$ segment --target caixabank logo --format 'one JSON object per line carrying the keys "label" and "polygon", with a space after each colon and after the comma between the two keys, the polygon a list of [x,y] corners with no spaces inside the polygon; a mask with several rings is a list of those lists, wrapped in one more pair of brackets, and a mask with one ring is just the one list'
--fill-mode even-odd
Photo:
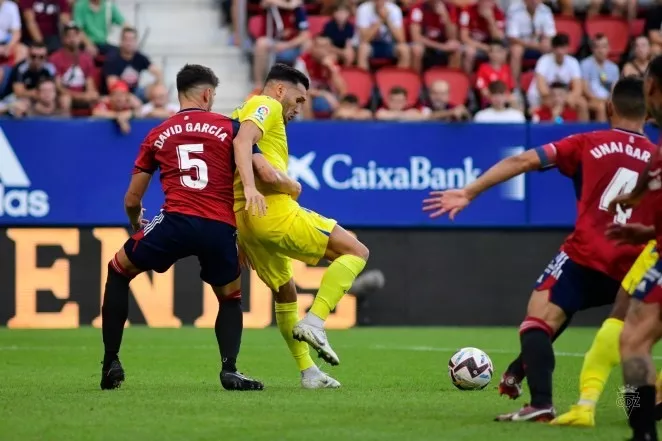
{"label": "caixabank logo", "polygon": [[32,189],[32,183],[2,129],[0,127],[0,217],[9,217],[13,218],[30,217],[40,218],[48,215],[50,208],[48,195],[45,191],[38,189]]}

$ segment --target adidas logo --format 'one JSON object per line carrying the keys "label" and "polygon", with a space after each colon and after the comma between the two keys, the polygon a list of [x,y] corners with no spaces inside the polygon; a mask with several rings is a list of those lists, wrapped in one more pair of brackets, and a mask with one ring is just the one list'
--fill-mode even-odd
{"label": "adidas logo", "polygon": [[42,190],[28,190],[31,186],[31,182],[5,135],[4,131],[0,127],[0,217],[6,216],[11,217],[43,217],[49,214],[50,208],[48,200],[48,195]]}

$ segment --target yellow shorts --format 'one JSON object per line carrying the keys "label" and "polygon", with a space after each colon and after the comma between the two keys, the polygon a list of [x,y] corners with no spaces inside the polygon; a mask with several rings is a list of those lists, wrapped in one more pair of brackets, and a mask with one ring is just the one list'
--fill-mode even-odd
{"label": "yellow shorts", "polygon": [[238,242],[250,259],[260,279],[273,290],[277,290],[293,277],[291,259],[295,259],[311,265],[316,265],[325,254],[330,234],[337,222],[302,207],[288,196],[276,195],[266,197],[268,209],[264,217],[253,216],[242,210],[236,213]]}
{"label": "yellow shorts", "polygon": [[651,267],[657,263],[659,257],[656,248],[656,241],[651,239],[636,260],[631,268],[624,278],[621,284],[622,288],[628,292],[631,296],[635,292],[637,287],[644,275]]}

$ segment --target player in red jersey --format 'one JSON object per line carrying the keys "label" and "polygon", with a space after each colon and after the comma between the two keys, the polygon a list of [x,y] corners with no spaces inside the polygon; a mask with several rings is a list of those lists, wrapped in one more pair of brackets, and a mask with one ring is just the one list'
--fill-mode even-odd
{"label": "player in red jersey", "polygon": [[[234,390],[262,390],[263,384],[238,373],[235,365],[241,341],[243,318],[241,307],[240,270],[236,238],[233,185],[235,162],[241,176],[250,206],[261,216],[266,209],[263,196],[256,190],[252,166],[253,152],[233,148],[233,141],[239,130],[239,122],[210,111],[219,79],[209,68],[197,65],[187,65],[177,74],[177,89],[182,110],[149,132],[140,147],[133,174],[125,199],[126,213],[135,232],[109,263],[102,308],[104,356],[100,385],[102,389],[116,389],[124,381],[125,375],[118,356],[129,306],[129,284],[136,275],[145,271],[166,272],[178,259],[196,255],[200,263],[202,280],[211,285],[220,302],[215,329],[223,364],[220,377],[223,388]],[[142,200],[155,170],[160,170],[160,179],[166,201],[160,213],[149,224],[142,219]]]}
{"label": "player in red jersey", "polygon": [[[633,432],[632,441],[657,441],[656,418],[656,373],[651,354],[652,349],[662,336],[662,260],[658,259],[656,263],[648,270],[633,295],[621,335],[620,352],[624,383],[622,400],[627,407],[629,422]],[[630,194],[619,195],[610,202],[610,210],[617,211],[630,210],[638,204],[653,211],[653,224],[639,223],[629,223],[625,225],[614,225],[608,232],[609,237],[623,243],[638,244],[651,239],[656,239],[658,254],[662,243],[662,152],[658,149],[645,173],[641,174],[635,187]],[[655,119],[658,125],[662,124],[662,56],[658,56],[650,62],[644,80],[644,89],[648,111]]]}
{"label": "player in red jersey", "polygon": [[431,193],[431,198],[424,200],[424,211],[430,211],[433,218],[449,213],[451,220],[474,199],[485,190],[525,172],[556,166],[562,174],[573,179],[578,203],[578,214],[574,231],[564,242],[558,254],[538,279],[528,304],[527,315],[520,327],[521,354],[508,368],[499,386],[500,392],[515,397],[519,395],[520,383],[526,375],[532,397],[531,404],[518,411],[496,417],[500,421],[548,421],[554,418],[555,412],[552,403],[552,375],[555,363],[552,343],[577,311],[613,303],[623,278],[641,251],[643,246],[617,246],[604,235],[610,223],[638,222],[647,220],[646,210],[622,210],[615,216],[608,211],[610,201],[618,194],[633,188],[639,175],[643,172],[655,148],[642,133],[646,113],[641,79],[628,77],[620,80],[614,87],[608,108],[612,129],[574,135],[503,160],[491,168],[463,189]]}

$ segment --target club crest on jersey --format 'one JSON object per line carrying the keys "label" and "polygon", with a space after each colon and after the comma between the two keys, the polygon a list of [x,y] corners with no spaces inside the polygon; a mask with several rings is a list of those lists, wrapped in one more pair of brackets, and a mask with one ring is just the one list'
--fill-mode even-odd
{"label": "club crest on jersey", "polygon": [[264,122],[267,117],[268,116],[270,111],[268,106],[264,105],[262,105],[257,108],[254,114],[255,118],[259,120],[260,122]]}

